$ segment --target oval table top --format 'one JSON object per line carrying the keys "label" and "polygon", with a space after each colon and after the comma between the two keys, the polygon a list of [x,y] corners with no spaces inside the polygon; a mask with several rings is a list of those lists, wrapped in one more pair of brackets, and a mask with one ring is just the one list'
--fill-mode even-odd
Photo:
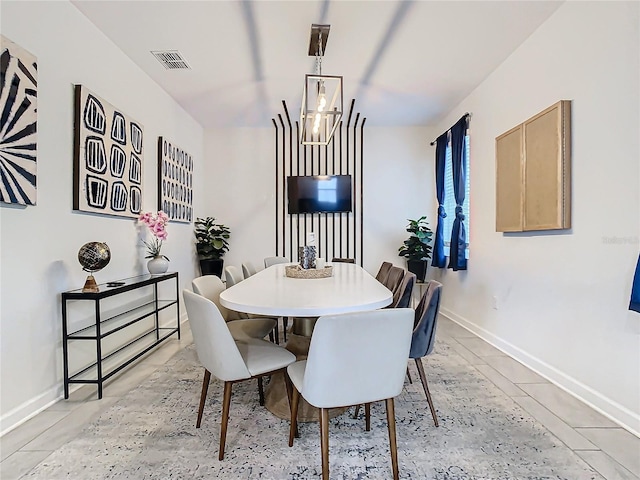
{"label": "oval table top", "polygon": [[296,317],[315,317],[326,315],[378,309],[390,305],[393,293],[358,265],[347,263],[333,263],[333,276],[327,278],[307,279],[285,277],[285,266],[290,264],[277,264],[263,270],[222,292],[220,296],[220,303],[231,310],[258,315]]}

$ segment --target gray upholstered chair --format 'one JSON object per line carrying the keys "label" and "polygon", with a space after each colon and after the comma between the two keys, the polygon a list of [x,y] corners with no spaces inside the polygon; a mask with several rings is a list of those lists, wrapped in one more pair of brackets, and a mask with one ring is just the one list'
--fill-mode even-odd
{"label": "gray upholstered chair", "polygon": [[387,277],[392,266],[393,266],[392,263],[388,262],[384,261],[386,262],[382,262],[381,266],[376,276],[376,280],[383,284]]}
{"label": "gray upholstered chair", "polygon": [[273,265],[277,264],[286,263],[290,263],[290,261],[287,257],[281,256],[276,256],[272,257],[266,257],[264,260],[265,269]]}
{"label": "gray upholstered chair", "polygon": [[411,272],[405,271],[403,277],[402,281],[394,293],[392,304],[389,306],[392,308],[409,308],[411,305],[411,301],[413,293],[413,288],[416,281],[416,275]]}
{"label": "gray upholstered chair", "polygon": [[415,311],[414,328],[412,336],[411,347],[409,357],[415,360],[418,371],[432,415],[435,426],[439,427],[437,416],[429,390],[428,385],[421,358],[431,353],[434,347],[442,286],[443,285],[434,280],[430,280],[426,289]]}
{"label": "gray upholstered chair", "polygon": [[253,264],[253,263],[247,261],[242,263],[242,267],[243,275],[245,279],[248,278],[258,272],[257,271],[257,270]]}
{"label": "gray upholstered chair", "polygon": [[296,360],[295,355],[283,348],[263,340],[252,338],[234,341],[220,312],[213,302],[200,295],[185,289],[183,296],[199,360],[205,370],[196,425],[196,429],[200,427],[210,379],[212,374],[224,382],[224,388],[219,449],[219,460],[223,460],[224,454],[232,388],[233,383],[269,375],[281,371]]}
{"label": "gray upholstered chair", "polygon": [[206,275],[192,279],[192,288],[194,292],[210,300],[215,303],[226,322],[232,337],[237,340],[248,337],[251,338],[264,338],[268,333],[272,340],[275,340],[273,331],[277,324],[276,319],[265,317],[243,318],[236,312],[227,309],[221,305],[219,297],[221,292],[225,290],[225,286],[218,276],[210,275]]}
{"label": "gray upholstered chair", "polygon": [[[300,394],[310,404],[320,409],[320,419],[322,471],[323,480],[329,479],[328,454],[329,450],[328,413],[329,408],[349,406],[364,403],[366,414],[370,413],[370,403],[385,400],[386,405],[392,464],[393,478],[398,479],[397,447],[395,425],[394,398],[401,393],[411,341],[411,335],[414,313],[412,309],[390,309],[320,317],[315,325],[307,359],[288,365],[287,372],[294,386],[291,404],[291,419],[289,446],[293,446],[297,423],[297,413]],[[370,423],[367,416],[367,427]]]}
{"label": "gray upholstered chair", "polygon": [[394,295],[396,291],[400,286],[404,277],[405,271],[402,267],[392,266],[389,271],[387,276],[383,283]]}

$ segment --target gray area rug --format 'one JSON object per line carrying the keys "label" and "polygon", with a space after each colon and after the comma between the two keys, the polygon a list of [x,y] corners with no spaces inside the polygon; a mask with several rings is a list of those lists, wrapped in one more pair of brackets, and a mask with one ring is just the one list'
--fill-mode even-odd
{"label": "gray area rug", "polygon": [[[196,429],[195,424],[203,371],[191,344],[85,428],[77,438],[57,450],[26,476],[37,479],[213,479],[318,479],[321,475],[318,423],[300,423],[300,437],[291,449],[287,445],[289,423],[276,417],[259,405],[255,380],[234,385],[224,461],[217,460],[222,391],[222,382],[212,380],[201,429]],[[410,366],[414,384],[406,382],[403,394],[396,399],[396,411],[400,477],[405,479],[466,480],[577,480],[602,478],[583,461],[514,402],[440,341],[434,353],[425,359],[425,367],[440,421],[439,429],[434,426],[413,362]],[[352,409],[330,421],[330,475],[332,479],[388,479],[392,478],[384,402],[372,406],[372,430],[366,433],[362,409],[358,420],[351,419]]]}

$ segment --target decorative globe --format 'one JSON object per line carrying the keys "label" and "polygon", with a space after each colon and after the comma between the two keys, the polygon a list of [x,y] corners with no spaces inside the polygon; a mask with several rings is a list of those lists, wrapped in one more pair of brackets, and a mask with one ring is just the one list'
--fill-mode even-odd
{"label": "decorative globe", "polygon": [[107,244],[103,242],[90,242],[83,245],[78,252],[78,259],[84,270],[88,272],[95,272],[104,268],[109,262],[111,258],[111,253]]}

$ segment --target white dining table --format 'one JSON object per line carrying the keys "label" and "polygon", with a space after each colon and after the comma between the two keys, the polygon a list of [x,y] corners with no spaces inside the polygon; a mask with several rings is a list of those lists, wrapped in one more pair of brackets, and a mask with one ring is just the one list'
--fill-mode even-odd
{"label": "white dining table", "polygon": [[392,302],[392,292],[379,282],[361,267],[350,263],[334,263],[332,276],[325,278],[292,278],[285,276],[285,264],[277,264],[260,271],[239,283],[223,291],[220,296],[220,303],[231,310],[257,315],[298,317],[318,317],[324,315],[373,310],[385,307]]}
{"label": "white dining table", "polygon": [[[379,309],[392,303],[393,293],[358,265],[349,263],[333,263],[332,277],[322,278],[293,278],[285,276],[285,267],[293,264],[278,264],[264,269],[220,293],[220,301],[223,306],[232,310],[257,315],[293,318],[293,323],[286,347],[300,359],[305,358],[308,351],[312,329],[316,318],[325,315],[347,313]],[[265,407],[280,418],[288,419],[290,414],[283,374],[274,374],[265,392]],[[317,409],[308,405],[302,397],[298,409],[298,421],[317,421]],[[330,409],[330,417],[343,413],[345,409]]]}

